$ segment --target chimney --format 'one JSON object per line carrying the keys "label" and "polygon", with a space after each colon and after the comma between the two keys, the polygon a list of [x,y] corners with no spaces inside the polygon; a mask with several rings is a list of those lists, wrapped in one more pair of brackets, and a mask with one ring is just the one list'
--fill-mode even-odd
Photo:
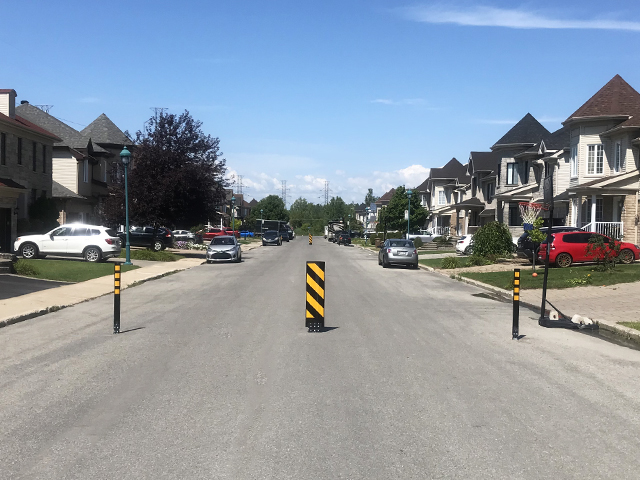
{"label": "chimney", "polygon": [[12,89],[0,89],[0,113],[8,116],[11,118],[15,118],[15,107],[16,91]]}

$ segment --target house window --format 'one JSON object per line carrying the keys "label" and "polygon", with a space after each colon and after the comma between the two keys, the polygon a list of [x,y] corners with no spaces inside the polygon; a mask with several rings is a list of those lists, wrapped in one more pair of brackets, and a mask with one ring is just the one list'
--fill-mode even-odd
{"label": "house window", "polygon": [[42,173],[47,173],[47,152],[46,145],[43,144],[42,147],[43,167]]}
{"label": "house window", "polygon": [[603,168],[604,164],[603,159],[603,147],[602,143],[597,145],[588,145],[587,173],[587,174],[591,175],[598,174],[603,174]]}
{"label": "house window", "polygon": [[529,182],[529,162],[527,161],[524,162],[523,180],[523,184],[528,184]]}
{"label": "house window", "polygon": [[84,183],[88,183],[89,181],[89,163],[88,159],[85,159],[83,162],[83,179]]}
{"label": "house window", "polygon": [[578,176],[578,149],[577,145],[571,147],[570,162],[570,174],[571,178],[577,178]]}
{"label": "house window", "polygon": [[22,165],[22,140],[23,139],[19,138],[17,140],[17,161],[18,165]]}
{"label": "house window", "polygon": [[[596,199],[596,215],[595,222],[603,222],[603,199],[599,198],[601,199]],[[585,217],[584,222],[587,224],[591,222],[591,212],[593,204],[591,198],[587,198],[587,208],[585,209],[584,216]]]}
{"label": "house window", "polygon": [[444,190],[439,190],[438,193],[438,204],[441,205],[445,205],[446,203],[446,196]]}
{"label": "house window", "polygon": [[523,224],[523,221],[520,215],[519,203],[514,202],[509,202],[509,226],[519,226]]}
{"label": "house window", "polygon": [[1,132],[0,137],[0,165],[6,165],[6,134]]}
{"label": "house window", "polygon": [[621,146],[621,142],[616,142],[614,148],[614,172],[616,173],[620,173],[622,169]]}
{"label": "house window", "polygon": [[494,196],[495,192],[495,184],[492,182],[487,184],[486,191],[486,201],[490,203],[492,200]]}
{"label": "house window", "polygon": [[513,163],[509,163],[508,165],[507,163],[507,177],[506,181],[507,185],[517,185],[517,164]]}
{"label": "house window", "polygon": [[38,171],[37,170],[37,145],[35,141],[33,142],[32,143],[32,167],[34,172]]}

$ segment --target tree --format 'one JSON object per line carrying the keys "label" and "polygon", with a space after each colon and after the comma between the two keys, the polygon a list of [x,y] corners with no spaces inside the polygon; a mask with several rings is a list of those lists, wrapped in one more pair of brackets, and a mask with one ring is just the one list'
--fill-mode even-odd
{"label": "tree", "polygon": [[351,212],[348,206],[341,197],[337,197],[332,197],[328,204],[325,207],[325,213],[327,220],[338,220],[346,222],[348,214]]}
{"label": "tree", "polygon": [[482,257],[493,255],[497,256],[510,255],[513,251],[514,247],[511,234],[507,226],[501,223],[495,221],[486,224],[478,229],[473,238],[473,253]]}
{"label": "tree", "polygon": [[377,201],[379,197],[374,196],[373,193],[373,189],[369,188],[364,201],[365,206],[369,206]]}
{"label": "tree", "polygon": [[[383,208],[379,216],[379,225],[386,226],[386,230],[393,230],[406,232],[407,226],[407,221],[405,218],[405,212],[408,208],[409,200],[407,197],[405,186],[398,186],[387,207]],[[423,227],[428,214],[427,210],[421,205],[418,195],[414,194],[410,198],[411,207],[410,212],[410,225],[411,231],[416,231]]]}
{"label": "tree", "polygon": [[[250,228],[255,227],[257,219],[289,221],[289,216],[282,198],[276,195],[269,195],[261,200],[251,209],[251,212],[245,221]],[[261,209],[262,211],[262,217],[261,214]]]}
{"label": "tree", "polygon": [[[226,165],[219,147],[220,140],[202,132],[202,123],[192,118],[189,111],[179,115],[162,113],[150,118],[143,130],[137,132],[132,161],[129,170],[129,204],[131,220],[135,223],[151,225],[164,225],[174,228],[187,228],[207,220],[215,221],[217,217],[216,207],[225,201],[224,194]],[[119,182],[112,186],[105,210],[108,224],[123,224],[123,184]]]}

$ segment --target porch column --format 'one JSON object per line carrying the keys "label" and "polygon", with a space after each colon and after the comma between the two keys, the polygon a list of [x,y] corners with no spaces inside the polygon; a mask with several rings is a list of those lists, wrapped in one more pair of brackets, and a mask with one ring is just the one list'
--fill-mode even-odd
{"label": "porch column", "polygon": [[575,222],[573,226],[575,226],[579,228],[581,227],[582,219],[582,196],[577,196],[576,199],[576,206],[577,204],[576,213],[576,217],[574,221]]}
{"label": "porch column", "polygon": [[471,210],[466,210],[465,213],[465,220],[464,222],[465,226],[464,235],[467,235],[469,232],[469,218],[471,214]]}
{"label": "porch column", "polygon": [[596,196],[594,193],[591,197],[592,202],[591,209],[591,227],[592,231],[595,231],[596,213]]}
{"label": "porch column", "polygon": [[619,222],[620,220],[620,213],[619,208],[620,196],[613,196],[612,211],[612,216],[611,221],[615,222]]}

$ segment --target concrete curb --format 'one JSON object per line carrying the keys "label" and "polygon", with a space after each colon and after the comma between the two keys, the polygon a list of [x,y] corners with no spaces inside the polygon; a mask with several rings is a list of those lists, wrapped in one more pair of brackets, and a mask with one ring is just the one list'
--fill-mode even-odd
{"label": "concrete curb", "polygon": [[[70,301],[44,307],[42,306],[0,319],[0,328],[50,313],[113,293],[113,276],[109,275],[82,282],[59,287],[63,289],[68,288],[75,290],[84,284],[92,282],[87,288],[93,288],[94,292],[86,295],[69,295]],[[145,270],[151,269],[165,265],[155,265],[138,269],[131,272],[137,275],[128,282],[123,277],[123,290],[160,278],[204,264],[206,260],[196,259],[184,259],[171,264],[172,267],[177,263],[185,261],[185,265],[177,268],[171,268],[156,273],[146,274]],[[38,296],[46,298],[54,294],[57,299],[61,296],[59,291],[46,290],[25,295],[16,298],[22,301],[36,300]],[[42,299],[38,300],[30,303],[43,303],[47,301]],[[30,296],[29,300],[22,298]]]}

